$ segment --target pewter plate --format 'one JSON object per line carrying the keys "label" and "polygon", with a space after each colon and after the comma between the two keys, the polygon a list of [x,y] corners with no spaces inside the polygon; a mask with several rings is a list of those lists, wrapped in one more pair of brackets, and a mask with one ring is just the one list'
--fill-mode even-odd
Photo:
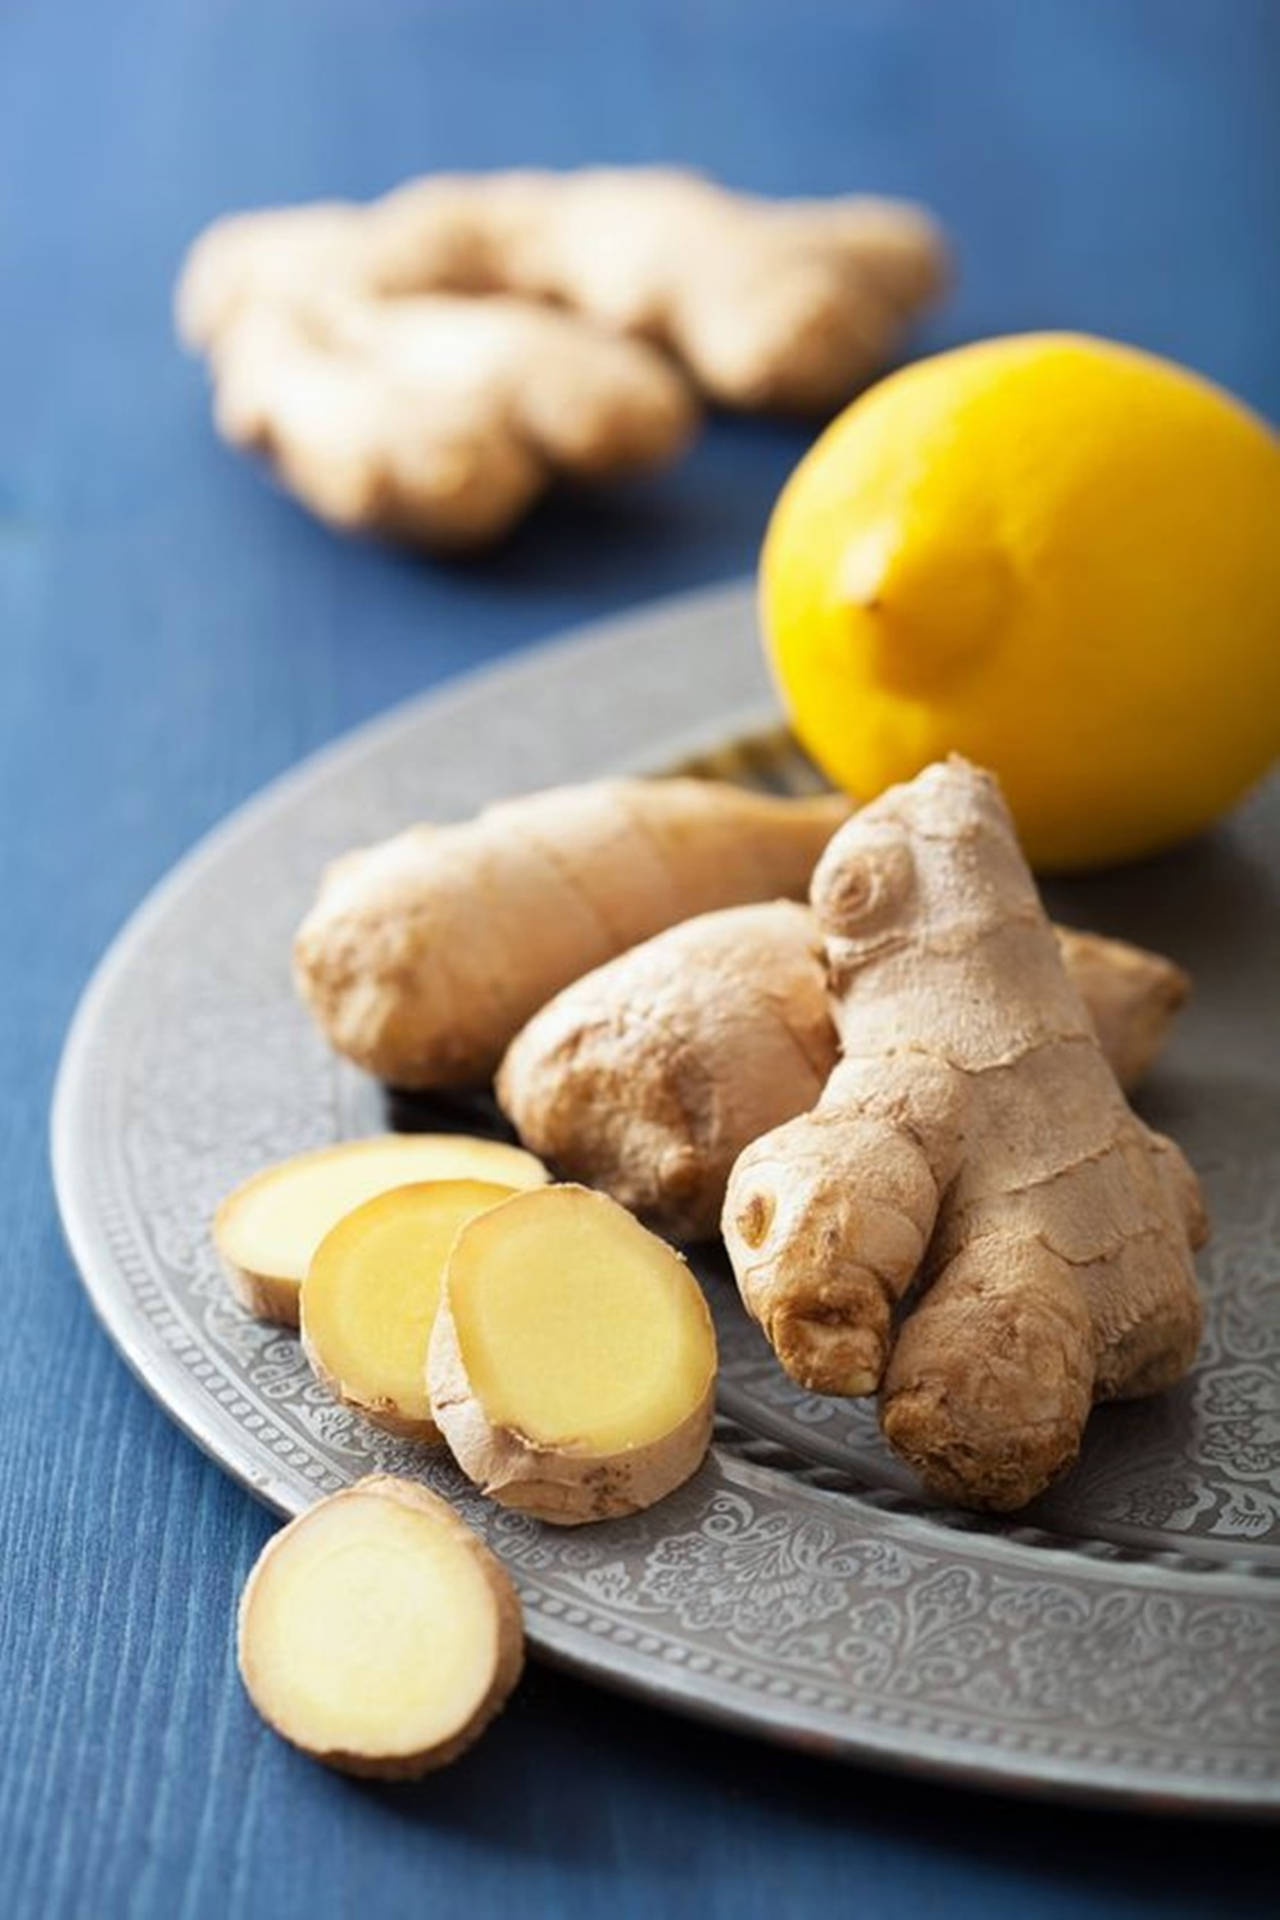
{"label": "pewter plate", "polygon": [[[985,1522],[929,1506],[878,1439],[872,1409],[803,1395],[784,1380],[713,1255],[698,1263],[716,1315],[723,1360],[717,1445],[698,1476],[653,1511],[590,1529],[559,1531],[484,1503],[441,1453],[390,1440],[331,1402],[306,1369],[294,1337],[251,1321],[229,1301],[207,1230],[218,1197],[267,1160],[388,1123],[381,1091],[332,1057],[292,999],[289,938],[327,857],[419,817],[456,818],[503,794],[614,770],[691,764],[784,789],[814,783],[812,771],[779,731],[759,658],[749,589],[697,594],[570,638],[412,704],[322,753],[260,795],[194,851],[146,902],[104,959],[80,1006],[62,1061],[53,1123],[56,1184],[68,1238],[99,1315],[140,1378],[195,1440],[262,1499],[287,1514],[374,1468],[418,1473],[453,1500],[513,1569],[536,1649],[601,1681],[801,1747],[977,1784],[1200,1811],[1275,1814],[1280,1805],[1280,790],[1274,784],[1218,835],[1161,862],[1052,890],[1056,914],[1170,950],[1196,973],[1198,994],[1142,1103],[1151,1120],[1176,1132],[1206,1179],[1216,1230],[1202,1267],[1209,1323],[1196,1373],[1161,1400],[1097,1412],[1078,1468],[1019,1522]],[[441,1124],[421,1107],[391,1115],[400,1124]]]}

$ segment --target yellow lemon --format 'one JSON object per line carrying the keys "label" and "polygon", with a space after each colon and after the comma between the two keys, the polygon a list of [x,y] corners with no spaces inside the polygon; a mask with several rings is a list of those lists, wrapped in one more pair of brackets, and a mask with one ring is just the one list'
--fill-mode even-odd
{"label": "yellow lemon", "polygon": [[818,441],[782,491],[768,531],[761,563],[763,625],[774,671],[798,736],[832,780],[864,800],[953,749],[994,770],[1002,781],[1030,859],[1044,869],[1072,869],[1143,855],[1206,826],[1229,807],[1280,751],[1280,441],[1260,419],[1205,379],[1131,348],[1075,335],[1030,335],[979,343],[904,368],[855,401]]}

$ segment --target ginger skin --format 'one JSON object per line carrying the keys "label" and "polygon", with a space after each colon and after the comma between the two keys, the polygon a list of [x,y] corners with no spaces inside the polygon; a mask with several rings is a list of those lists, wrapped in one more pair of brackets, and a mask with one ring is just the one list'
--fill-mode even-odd
{"label": "ginger skin", "polygon": [[548,791],[496,805],[463,825],[414,828],[331,866],[295,941],[295,973],[300,992],[334,1047],[383,1079],[409,1088],[478,1084],[491,1077],[512,1037],[534,1012],[569,982],[658,931],[708,909],[805,891],[814,861],[850,805],[838,795],[785,801],[707,780],[608,780]]}
{"label": "ginger skin", "polygon": [[[839,1048],[827,1001],[822,939],[811,911],[793,902],[778,901],[708,913],[663,932],[569,985],[534,1016],[513,1041],[497,1074],[497,1099],[527,1146],[570,1178],[601,1188],[671,1238],[696,1241],[716,1233],[732,1163],[752,1141],[815,1105],[836,1063]],[[1158,1050],[1189,986],[1185,974],[1164,957],[1101,936],[1056,929],[1064,964],[1080,989],[1111,1064],[1125,1087],[1142,1075]]]}
{"label": "ginger skin", "polygon": [[382,302],[350,291],[245,304],[222,324],[209,348],[217,429],[230,444],[266,456],[293,493],[323,519],[339,528],[373,530],[445,549],[477,546],[505,535],[559,475],[595,481],[660,467],[684,450],[698,415],[685,383],[661,356],[641,343],[611,336],[571,315],[514,299],[471,300],[443,293]]}
{"label": "ginger skin", "polygon": [[214,223],[194,244],[183,271],[176,299],[179,332],[202,351],[248,306],[303,301],[335,291],[381,302],[429,293],[512,294],[562,306],[638,343],[656,342],[678,357],[707,395],[733,407],[832,412],[891,357],[909,323],[941,294],[949,268],[938,226],[910,203],[858,196],[820,200],[772,200],[736,193],[687,170],[643,167],[556,173],[530,171],[431,176],[412,181],[367,206],[331,202],[231,216]]}
{"label": "ginger skin", "polygon": [[1185,1004],[1191,989],[1190,976],[1176,963],[1162,955],[1118,939],[1060,926],[1055,928],[1063,966],[1086,1004],[1104,1054],[1126,1094],[1141,1083],[1166,1042],[1171,1024]]}
{"label": "ginger skin", "polygon": [[946,271],[942,240],[927,215],[906,203],[862,198],[777,203],[730,192],[686,171],[645,169],[426,177],[365,206],[331,201],[218,219],[192,244],[175,293],[176,324],[183,341],[210,361],[217,428],[232,445],[265,455],[295,495],[332,526],[385,533],[445,550],[480,546],[504,535],[559,475],[595,481],[663,466],[683,451],[697,429],[700,406],[673,353],[707,394],[735,406],[831,412],[888,359],[910,319],[940,292]]}
{"label": "ginger skin", "polygon": [[[1206,1230],[1196,1180],[1175,1145],[1148,1130],[1128,1108],[1062,960],[994,780],[955,758],[884,794],[841,829],[816,869],[811,896],[825,942],[841,1056],[816,1109],[752,1143],[733,1168],[724,1209],[725,1239],[743,1297],[793,1379],[821,1393],[881,1393],[884,1434],[935,1493],[967,1505],[1009,1510],[1027,1503],[1074,1460],[1094,1400],[1159,1392],[1188,1370],[1202,1324],[1191,1251]],[[923,1292],[894,1330],[895,1310],[919,1274]]]}
{"label": "ginger skin", "polygon": [[655,167],[430,177],[409,183],[372,208],[371,250],[381,284],[446,286],[471,293],[505,291],[561,302],[616,331],[661,343],[679,358],[708,397],[732,407],[822,413],[837,408],[890,357],[910,321],[939,296],[947,279],[947,259],[940,231],[923,210],[909,203],[857,196],[824,200],[769,200],[729,190],[691,171]]}

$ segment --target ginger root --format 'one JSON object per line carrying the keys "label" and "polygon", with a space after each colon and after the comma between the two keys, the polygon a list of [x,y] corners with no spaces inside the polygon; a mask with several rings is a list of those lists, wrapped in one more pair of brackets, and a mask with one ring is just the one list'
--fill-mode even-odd
{"label": "ginger root", "polygon": [[473,1742],[506,1701],[523,1668],[523,1632],[519,1601],[504,1567],[442,1500],[414,1481],[375,1474],[321,1501],[270,1539],[250,1575],[240,1605],[238,1651],[241,1675],[254,1706],[276,1732],[311,1756],[347,1773],[393,1779],[414,1777],[449,1762]]}
{"label": "ginger root", "polygon": [[[837,1060],[838,1045],[828,1006],[821,934],[808,908],[777,900],[704,914],[667,930],[569,985],[536,1014],[512,1041],[497,1074],[497,1098],[525,1144],[571,1179],[600,1188],[672,1238],[694,1240],[716,1232],[733,1161],[753,1140],[814,1106]],[[1151,1063],[1189,986],[1185,974],[1164,957],[1098,935],[1056,929],[1060,951],[1122,1085],[1131,1085]]]}
{"label": "ginger root", "polygon": [[660,342],[678,356],[707,395],[732,407],[832,411],[889,358],[912,319],[939,296],[948,275],[940,230],[923,210],[907,203],[859,196],[822,200],[769,200],[729,190],[691,171],[655,167],[432,177],[410,182],[370,209],[369,255],[372,271],[383,286],[444,286],[470,292],[504,291],[555,300],[623,333]]}
{"label": "ginger root", "polygon": [[1103,1051],[1122,1089],[1127,1093],[1140,1084],[1165,1045],[1172,1022],[1185,1004],[1191,988],[1190,976],[1170,958],[1124,941],[1057,925],[1055,929],[1062,964],[1086,1005]]}
{"label": "ginger root", "polygon": [[353,1406],[374,1424],[402,1437],[431,1441],[441,1438],[431,1412],[426,1380],[427,1353],[450,1249],[460,1229],[478,1214],[512,1196],[515,1188],[472,1179],[443,1179],[394,1188],[360,1205],[340,1220],[323,1239],[309,1265],[299,1296],[302,1347],[314,1372],[343,1404]]}
{"label": "ginger root", "polygon": [[[882,1384],[881,1419],[886,1438],[935,1492],[966,1504],[1010,1510],[1030,1500],[1074,1459],[1093,1400],[1158,1392],[1190,1367],[1200,1335],[1200,1310],[1190,1249],[1206,1230],[1195,1179],[1175,1145],[1148,1130],[1129,1109],[1061,959],[995,780],[955,758],[884,794],[841,829],[817,867],[811,897],[824,936],[841,1057],[815,1109],[755,1141],[734,1164],[724,1208],[725,1239],[743,1297],[793,1379],[821,1393],[868,1394]],[[919,1274],[923,1288],[894,1331],[895,1310]]]}
{"label": "ginger root", "polygon": [[332,865],[294,943],[298,987],[333,1046],[373,1073],[406,1088],[478,1084],[491,1076],[515,1032],[557,991],[595,966],[664,928],[711,908],[804,891],[815,859],[849,806],[839,795],[785,801],[709,780],[620,780],[555,789],[498,804],[463,825],[416,827]]}
{"label": "ginger root", "polygon": [[342,1218],[364,1202],[389,1189],[426,1180],[470,1179],[521,1189],[547,1182],[547,1171],[531,1154],[502,1142],[451,1134],[387,1134],[308,1151],[266,1168],[239,1185],[217,1208],[212,1235],[237,1302],[259,1319],[298,1326],[300,1287],[317,1248]]}
{"label": "ginger root", "polygon": [[426,176],[366,205],[328,203],[243,214],[218,221],[196,240],[176,294],[179,330],[188,342],[204,350],[249,306],[307,301],[334,291],[385,301],[439,291],[473,295],[515,294],[555,302],[639,342],[657,341],[677,355],[707,394],[734,407],[831,411],[892,356],[909,322],[940,294],[948,274],[945,247],[937,225],[918,206],[885,199],[770,200],[730,191],[688,170],[643,168]]}
{"label": "ginger root", "polygon": [[218,430],[231,444],[266,456],[292,491],[321,518],[341,528],[371,529],[449,549],[488,542],[507,532],[558,474],[598,481],[663,465],[685,447],[697,420],[686,385],[660,355],[641,343],[610,336],[573,316],[513,299],[472,300],[440,293],[387,302],[350,291],[233,305],[209,347]]}
{"label": "ginger root", "polygon": [[809,908],[787,900],[708,912],[672,927],[573,982],[541,1008],[514,1038],[497,1072],[496,1098],[523,1140],[539,1139],[563,1176],[603,1190],[672,1239],[697,1240],[715,1232],[732,1161],[752,1139],[814,1104],[836,1058],[836,1040],[828,1009],[820,939]]}
{"label": "ginger root", "polygon": [[491,1498],[563,1525],[620,1516],[649,1506],[687,1479],[703,1460],[710,1439],[716,1367],[716,1345],[706,1302],[682,1258],[609,1198],[577,1186],[552,1186],[505,1201],[464,1225],[451,1252],[429,1352],[429,1391],[435,1418],[460,1466]]}

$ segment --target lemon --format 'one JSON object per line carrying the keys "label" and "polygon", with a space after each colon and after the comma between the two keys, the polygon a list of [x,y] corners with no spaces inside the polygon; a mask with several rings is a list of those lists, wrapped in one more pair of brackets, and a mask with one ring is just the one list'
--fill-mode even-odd
{"label": "lemon", "polygon": [[1258,417],[1204,379],[1132,348],[1074,335],[1028,335],[979,343],[908,366],[860,397],[822,436],[787,483],[769,525],[761,563],[762,618],[773,668],[797,735],[832,780],[863,800],[955,749],[999,774],[1030,860],[1043,869],[1077,869],[1147,854],[1206,826],[1230,807],[1280,750],[1280,441]]}

